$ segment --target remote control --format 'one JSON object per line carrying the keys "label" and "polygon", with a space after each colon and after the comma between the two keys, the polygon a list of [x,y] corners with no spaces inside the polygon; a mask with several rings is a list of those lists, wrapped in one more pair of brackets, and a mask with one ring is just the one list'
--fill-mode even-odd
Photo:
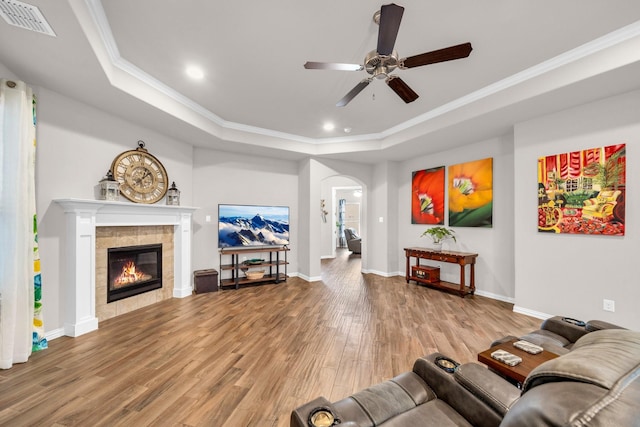
{"label": "remote control", "polygon": [[491,353],[491,357],[510,366],[514,366],[522,362],[522,358],[518,356],[512,354],[504,350],[497,350]]}
{"label": "remote control", "polygon": [[524,340],[521,340],[514,343],[513,346],[524,351],[531,354],[537,354],[543,351],[542,347]]}

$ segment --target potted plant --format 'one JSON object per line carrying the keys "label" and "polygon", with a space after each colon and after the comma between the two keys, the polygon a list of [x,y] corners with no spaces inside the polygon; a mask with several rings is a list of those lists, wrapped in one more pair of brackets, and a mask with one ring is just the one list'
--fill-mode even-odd
{"label": "potted plant", "polygon": [[455,232],[451,229],[444,227],[440,226],[436,226],[428,229],[423,232],[421,236],[422,238],[426,235],[430,236],[433,242],[435,249],[439,251],[442,249],[442,245],[443,241],[450,238],[456,241]]}

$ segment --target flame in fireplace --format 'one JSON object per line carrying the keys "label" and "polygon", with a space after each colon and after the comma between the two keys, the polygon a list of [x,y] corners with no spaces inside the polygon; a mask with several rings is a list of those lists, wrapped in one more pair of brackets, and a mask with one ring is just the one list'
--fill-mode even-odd
{"label": "flame in fireplace", "polygon": [[136,282],[148,280],[152,278],[152,276],[136,269],[136,265],[133,261],[129,261],[122,267],[122,273],[114,281],[114,286],[116,288],[131,284]]}

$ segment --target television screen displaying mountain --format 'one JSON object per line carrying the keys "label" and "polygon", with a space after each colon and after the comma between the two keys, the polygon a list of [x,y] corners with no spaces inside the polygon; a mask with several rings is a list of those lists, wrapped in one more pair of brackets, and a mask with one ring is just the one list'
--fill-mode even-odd
{"label": "television screen displaying mountain", "polygon": [[237,205],[220,204],[218,212],[219,223],[218,248],[252,246],[276,246],[289,244],[289,207],[281,206]]}

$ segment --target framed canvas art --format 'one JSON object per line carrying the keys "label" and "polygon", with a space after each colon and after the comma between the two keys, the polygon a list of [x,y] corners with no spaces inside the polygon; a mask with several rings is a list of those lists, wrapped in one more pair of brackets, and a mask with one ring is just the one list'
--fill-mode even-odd
{"label": "framed canvas art", "polygon": [[444,166],[422,170],[413,172],[412,177],[411,208],[412,224],[444,224],[445,170]]}
{"label": "framed canvas art", "polygon": [[493,187],[493,158],[478,160],[449,166],[448,190],[449,196],[449,226],[464,227],[492,227]]}
{"label": "framed canvas art", "polygon": [[625,225],[626,148],[625,144],[607,146],[546,156],[538,158],[538,231],[556,233],[614,235],[624,235]]}

